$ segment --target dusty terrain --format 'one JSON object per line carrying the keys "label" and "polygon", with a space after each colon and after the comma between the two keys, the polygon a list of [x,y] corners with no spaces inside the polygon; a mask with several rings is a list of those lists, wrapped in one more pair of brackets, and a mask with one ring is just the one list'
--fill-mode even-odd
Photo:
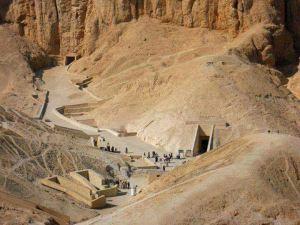
{"label": "dusty terrain", "polygon": [[[198,1],[75,1],[73,5],[65,1],[58,2],[50,1],[46,3],[35,1],[16,1],[4,1],[0,15],[2,21],[12,24],[22,37],[37,43],[45,53],[63,61],[66,55],[76,55],[82,58],[71,65],[70,71],[75,79],[91,76],[95,78],[88,89],[97,97],[108,101],[98,106],[88,117],[96,120],[98,127],[107,127],[115,129],[125,128],[130,131],[137,132],[139,137],[151,144],[175,152],[179,149],[190,149],[194,132],[198,124],[207,135],[212,124],[229,124],[232,128],[221,135],[220,144],[226,143],[234,138],[259,131],[276,130],[285,133],[299,135],[299,125],[297,121],[299,114],[298,100],[285,86],[288,81],[285,73],[277,70],[288,65],[296,67],[299,47],[299,2],[294,0],[289,2],[281,1],[262,2],[258,0],[252,1],[218,1],[213,3]],[[296,75],[289,83],[288,87],[295,93],[299,87]]]}
{"label": "dusty terrain", "polygon": [[51,211],[51,209],[48,209],[42,206],[29,201],[21,199],[6,192],[0,191],[0,203],[1,207],[0,212],[1,224],[5,225],[20,224],[33,224],[58,225],[56,224],[66,225],[70,223],[70,218],[60,213]]}
{"label": "dusty terrain", "polygon": [[36,92],[33,86],[33,82],[34,70],[48,65],[49,61],[47,55],[43,52],[39,46],[19,36],[19,35],[11,25],[0,25],[0,50],[2,53],[0,56],[0,102],[8,107],[12,107],[34,117],[42,104],[43,92],[38,93],[38,98],[34,99],[32,95],[37,93]]}
{"label": "dusty terrain", "polygon": [[[109,127],[117,129],[125,126],[127,130],[137,132],[142,139],[156,146],[165,148],[169,151],[175,152],[179,149],[190,149],[195,130],[198,123],[207,135],[212,124],[230,124],[231,130],[226,132],[219,140],[223,144],[238,137],[251,133],[270,130],[299,135],[299,101],[283,86],[288,82],[283,73],[272,68],[253,63],[264,60],[267,64],[270,59],[266,57],[258,57],[267,47],[269,38],[276,39],[281,28],[271,25],[256,25],[246,33],[242,34],[232,41],[228,41],[224,33],[215,31],[209,31],[199,28],[190,29],[161,24],[157,21],[145,19],[133,24],[123,24],[103,37],[103,42],[108,44],[116,32],[122,34],[117,42],[110,48],[97,50],[91,56],[83,58],[71,66],[70,71],[95,77],[93,83],[89,85],[89,90],[99,97],[108,100],[91,113],[93,118],[97,120],[99,127]],[[281,60],[274,54],[272,64]],[[90,66],[89,62],[94,62],[94,66]]]}
{"label": "dusty terrain", "polygon": [[100,213],[96,210],[90,210],[63,194],[44,187],[39,184],[39,179],[55,175],[65,175],[69,172],[87,168],[92,169],[110,178],[111,172],[115,171],[118,175],[117,164],[124,165],[122,158],[118,155],[101,152],[97,149],[88,147],[88,140],[80,138],[75,133],[69,132],[55,131],[43,123],[38,121],[34,121],[21,113],[1,107],[0,110],[0,122],[5,124],[4,128],[0,128],[0,177],[1,189],[9,192],[15,195],[42,205],[62,213],[71,217],[71,220],[77,222],[87,218],[90,218]]}
{"label": "dusty terrain", "polygon": [[[78,222],[88,219],[84,224],[272,224],[298,225],[300,221],[300,185],[299,181],[300,115],[299,57],[300,47],[300,0],[269,0],[215,0],[211,1],[193,0],[124,0],[120,1],[104,0],[43,1],[39,0],[1,0],[0,5],[0,103],[0,182],[2,189],[22,198],[43,204],[71,217],[71,221]],[[205,136],[210,136],[211,128],[215,127],[213,151],[200,156],[158,178],[130,201],[119,199],[118,206],[100,211],[87,209],[64,195],[40,186],[37,180],[51,175],[64,174],[75,169],[91,168],[108,177],[112,177],[108,170],[120,175],[117,171],[117,163],[124,165],[122,156],[103,152],[87,146],[87,141],[68,128],[75,128],[63,119],[59,120],[53,110],[64,105],[90,102],[94,100],[95,108],[79,118],[94,120],[98,128],[105,128],[135,132],[138,136],[123,142],[116,138],[119,147],[130,143],[141,153],[145,150],[135,143],[137,138],[154,146],[144,145],[146,149],[159,148],[164,152],[177,153],[179,149],[190,150],[194,146],[196,133],[199,127]],[[15,220],[16,223],[27,223],[33,212],[5,204],[0,211],[0,216]],[[49,106],[43,118],[66,128],[54,129],[39,120],[34,120],[44,102],[45,88],[51,89]],[[93,81],[82,92],[73,84],[90,77]],[[57,64],[63,65],[67,56],[76,56],[77,60],[67,67],[45,68]],[[47,217],[39,216],[33,218],[45,224]],[[12,218],[13,210],[18,210],[20,217]],[[85,131],[91,127],[84,129],[79,124],[76,128]],[[37,77],[41,83],[32,82]]]}
{"label": "dusty terrain", "polygon": [[290,224],[297,225],[300,221],[299,203],[300,198],[299,165],[299,156],[300,139],[291,136],[274,134],[257,134],[238,139],[214,151],[201,156],[163,176],[142,191],[136,198],[134,203],[117,211],[111,215],[93,219],[82,224],[96,225],[101,224],[201,224],[209,224],[213,225],[222,224]]}
{"label": "dusty terrain", "polygon": [[4,225],[19,224],[30,224],[28,223],[35,224],[44,224],[55,225],[55,222],[53,221],[45,215],[34,212],[33,212],[29,209],[16,206],[13,205],[5,202],[0,202],[1,205],[0,216],[1,223]]}

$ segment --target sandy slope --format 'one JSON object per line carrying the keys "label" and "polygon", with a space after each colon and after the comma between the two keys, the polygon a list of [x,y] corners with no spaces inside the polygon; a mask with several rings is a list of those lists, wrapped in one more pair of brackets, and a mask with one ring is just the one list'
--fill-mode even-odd
{"label": "sandy slope", "polygon": [[[112,28],[101,39],[102,47],[96,50],[91,56],[83,58],[72,65],[70,70],[75,73],[94,76],[94,81],[88,89],[101,98],[109,100],[97,108],[91,116],[97,120],[99,126],[115,128],[125,127],[129,130],[137,132],[142,139],[154,145],[175,152],[179,149],[191,149],[196,128],[198,124],[208,136],[213,123],[223,128],[227,121],[231,128],[225,131],[220,130],[219,141],[223,144],[238,137],[259,131],[273,130],[296,135],[300,134],[298,121],[299,115],[299,105],[296,99],[284,86],[283,74],[276,70],[256,63],[262,60],[270,61],[268,54],[263,53],[270,43],[270,38],[282,40],[276,36],[279,28],[272,25],[259,25],[255,26],[239,36],[233,41],[229,41],[224,33],[197,28],[190,29],[168,25],[145,19],[134,23],[121,24]],[[290,47],[283,38],[282,43],[286,43],[288,49]],[[273,45],[275,49],[283,46]]]}
{"label": "sandy slope", "polygon": [[[47,65],[48,61],[47,57],[43,51],[35,44],[19,36],[10,25],[0,25],[0,101],[1,104],[23,111],[29,115],[34,116],[41,103],[40,101],[32,98],[32,94],[35,92],[32,84],[33,77],[34,75],[33,70],[37,69],[43,66]],[[40,97],[43,95],[41,92]]]}
{"label": "sandy slope", "polygon": [[[58,38],[62,40],[62,53],[73,51],[82,54],[83,58],[72,65],[70,70],[75,78],[93,75],[94,81],[89,88],[95,95],[108,100],[89,115],[97,120],[99,127],[121,128],[125,127],[130,131],[137,131],[139,137],[152,144],[174,152],[181,148],[189,150],[198,124],[207,135],[211,126],[217,124],[218,142],[223,146],[184,165],[167,174],[143,190],[132,204],[121,209],[108,216],[93,219],[84,224],[242,224],[299,224],[300,192],[299,174],[300,118],[299,100],[287,89],[283,74],[271,67],[294,58],[294,49],[292,37],[283,27],[288,27],[297,36],[297,7],[289,12],[285,9],[290,4],[249,1],[226,2],[231,16],[237,17],[237,24],[229,24],[234,27],[241,25],[240,35],[233,41],[219,25],[217,31],[200,28],[188,29],[145,17],[135,22],[113,21],[115,12],[108,11],[109,16],[98,16],[90,5],[86,41],[86,48],[81,50],[83,30],[84,13],[78,15],[77,6],[71,11],[69,3],[67,8],[79,21],[79,29],[68,29],[71,22],[68,11],[66,21],[61,23],[67,29],[61,29],[65,35],[59,37],[57,21],[60,16],[54,16],[57,8],[52,0],[40,7],[49,7],[47,13],[40,11],[55,22],[53,28],[50,23],[36,33],[47,38],[49,42],[39,42],[50,52],[58,53]],[[114,165],[121,160],[83,146],[81,140],[69,134],[52,131],[39,122],[34,122],[20,113],[0,108],[0,121],[8,122],[11,128],[0,130],[1,151],[0,178],[1,185],[11,192],[36,201],[44,201],[48,207],[53,207],[71,216],[74,222],[98,214],[86,209],[61,195],[37,186],[37,179],[54,174],[64,174],[73,169],[91,167],[104,174],[107,165]],[[0,32],[0,51],[8,53],[0,56],[0,89],[0,102],[24,111],[32,109],[33,103],[31,97],[32,90],[29,86],[33,69],[39,61],[30,60],[32,52],[38,60],[41,52],[1,25]],[[26,16],[21,23],[30,22],[25,27],[29,33],[34,32],[35,26],[34,16]],[[23,6],[19,12],[30,10],[34,4],[15,0]],[[252,26],[256,22],[281,20],[273,24]],[[13,10],[10,16],[23,18]],[[293,16],[293,21],[284,21],[287,16]],[[207,27],[215,29],[214,22]],[[273,133],[257,134],[269,130]]]}
{"label": "sandy slope", "polygon": [[299,149],[300,145],[300,139],[291,136],[278,134],[256,134],[236,140],[210,153],[203,155],[163,176],[140,193],[136,198],[136,202],[116,212],[109,216],[92,220],[83,224],[182,224],[287,224],[298,224],[300,216],[299,206],[300,192],[299,165],[300,159]]}
{"label": "sandy slope", "polygon": [[47,225],[67,225],[70,219],[58,213],[49,212],[51,211],[46,212],[40,208],[35,204],[31,202],[25,201],[19,198],[9,194],[5,192],[0,191],[0,220],[2,225],[24,224]]}
{"label": "sandy slope", "polygon": [[51,220],[51,218],[47,217],[47,216],[40,213],[35,212],[29,209],[24,208],[16,206],[15,205],[0,201],[1,206],[0,213],[0,217],[1,223],[2,225],[21,224],[36,224],[43,225],[41,224],[50,225],[56,225],[55,221]]}

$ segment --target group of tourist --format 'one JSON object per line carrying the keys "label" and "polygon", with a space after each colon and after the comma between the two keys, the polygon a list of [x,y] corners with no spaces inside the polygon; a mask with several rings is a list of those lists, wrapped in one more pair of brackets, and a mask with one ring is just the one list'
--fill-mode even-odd
{"label": "group of tourist", "polygon": [[108,142],[106,147],[104,147],[104,151],[113,152],[118,152],[118,149],[116,147],[112,146],[110,146],[110,142],[109,144]]}
{"label": "group of tourist", "polygon": [[158,153],[154,151],[146,153],[144,153],[144,157],[149,159],[152,158],[155,160],[155,163],[162,162],[166,163],[162,166],[163,171],[167,170],[166,169],[166,168],[173,158],[173,153],[165,154],[164,153],[163,157],[160,157]]}
{"label": "group of tourist", "polygon": [[163,157],[165,162],[170,162],[173,158],[173,153],[168,153],[170,154],[164,154],[164,156]]}
{"label": "group of tourist", "polygon": [[148,152],[146,156],[146,153],[144,153],[144,157],[147,157],[148,159],[151,158],[159,158],[158,152],[157,154],[155,151],[151,151],[153,152]]}
{"label": "group of tourist", "polygon": [[119,180],[117,184],[120,189],[130,189],[130,182],[126,180],[120,180],[120,182]]}
{"label": "group of tourist", "polygon": [[119,187],[117,188],[124,189],[130,189],[131,187],[131,186],[129,181],[124,179],[114,178],[115,179],[108,180],[107,183],[109,183],[111,185],[116,185]]}
{"label": "group of tourist", "polygon": [[[108,141],[105,147],[102,147],[104,146],[99,143],[103,142],[102,143],[106,141],[107,140],[103,137],[99,136],[98,139],[96,139],[92,138],[92,143],[94,147],[99,147],[100,149],[101,150],[110,152],[119,153],[120,153],[116,147],[110,145],[110,144]],[[125,149],[125,154],[128,154],[129,151],[127,147]]]}
{"label": "group of tourist", "polygon": [[164,153],[163,158],[160,158],[159,154],[154,151],[146,153],[144,153],[144,157],[145,157],[149,158],[147,159],[154,158],[156,163],[160,161],[169,162],[173,159],[173,153],[165,154]]}
{"label": "group of tourist", "polygon": [[[144,157],[149,159],[152,158],[154,159],[155,163],[162,162],[164,162],[164,164],[162,167],[162,168],[164,172],[173,158],[173,153],[165,154],[161,158],[158,153],[154,151],[150,152],[144,152]],[[111,146],[109,142],[107,142],[106,147],[100,146],[100,149],[109,152],[118,152],[118,150],[116,147],[112,146]],[[104,142],[107,140],[103,137],[99,136],[98,139],[98,140],[93,139],[93,143],[95,147],[99,147],[97,146],[101,144],[98,142]],[[124,182],[123,180],[120,184],[121,188],[130,186],[129,182]],[[126,146],[125,148],[125,154],[128,154],[129,152],[128,148]],[[178,159],[180,159],[180,155],[179,154],[175,157]],[[118,168],[120,172],[120,165],[118,165]]]}

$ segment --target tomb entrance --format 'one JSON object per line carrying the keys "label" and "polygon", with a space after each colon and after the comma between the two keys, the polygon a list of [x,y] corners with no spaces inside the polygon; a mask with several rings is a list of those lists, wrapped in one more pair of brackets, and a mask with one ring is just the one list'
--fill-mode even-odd
{"label": "tomb entrance", "polygon": [[208,134],[199,126],[198,125],[194,141],[193,150],[193,156],[195,156],[203,154],[209,151],[210,149],[209,145],[211,145],[210,138],[211,135]]}
{"label": "tomb entrance", "polygon": [[76,58],[75,56],[66,56],[65,59],[65,65],[70,65],[74,60],[75,62]]}

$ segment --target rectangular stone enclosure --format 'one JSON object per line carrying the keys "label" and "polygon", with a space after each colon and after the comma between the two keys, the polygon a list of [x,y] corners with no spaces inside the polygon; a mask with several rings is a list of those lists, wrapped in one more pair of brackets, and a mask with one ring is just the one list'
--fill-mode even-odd
{"label": "rectangular stone enclosure", "polygon": [[107,197],[112,197],[117,196],[118,192],[118,190],[117,185],[111,187],[105,184],[105,180],[104,177],[92,170],[87,170],[75,171],[70,173],[70,176],[79,183],[84,186],[91,190],[93,194],[99,195],[97,196],[103,195]]}
{"label": "rectangular stone enclosure", "polygon": [[78,182],[75,180],[67,178],[60,176],[52,176],[54,177],[46,178],[39,181],[43,185],[51,188],[65,193],[69,195],[78,201],[79,201],[85,204],[91,208],[101,208],[105,207],[106,203],[106,199],[104,195],[99,195],[94,193],[88,188],[82,185]]}

